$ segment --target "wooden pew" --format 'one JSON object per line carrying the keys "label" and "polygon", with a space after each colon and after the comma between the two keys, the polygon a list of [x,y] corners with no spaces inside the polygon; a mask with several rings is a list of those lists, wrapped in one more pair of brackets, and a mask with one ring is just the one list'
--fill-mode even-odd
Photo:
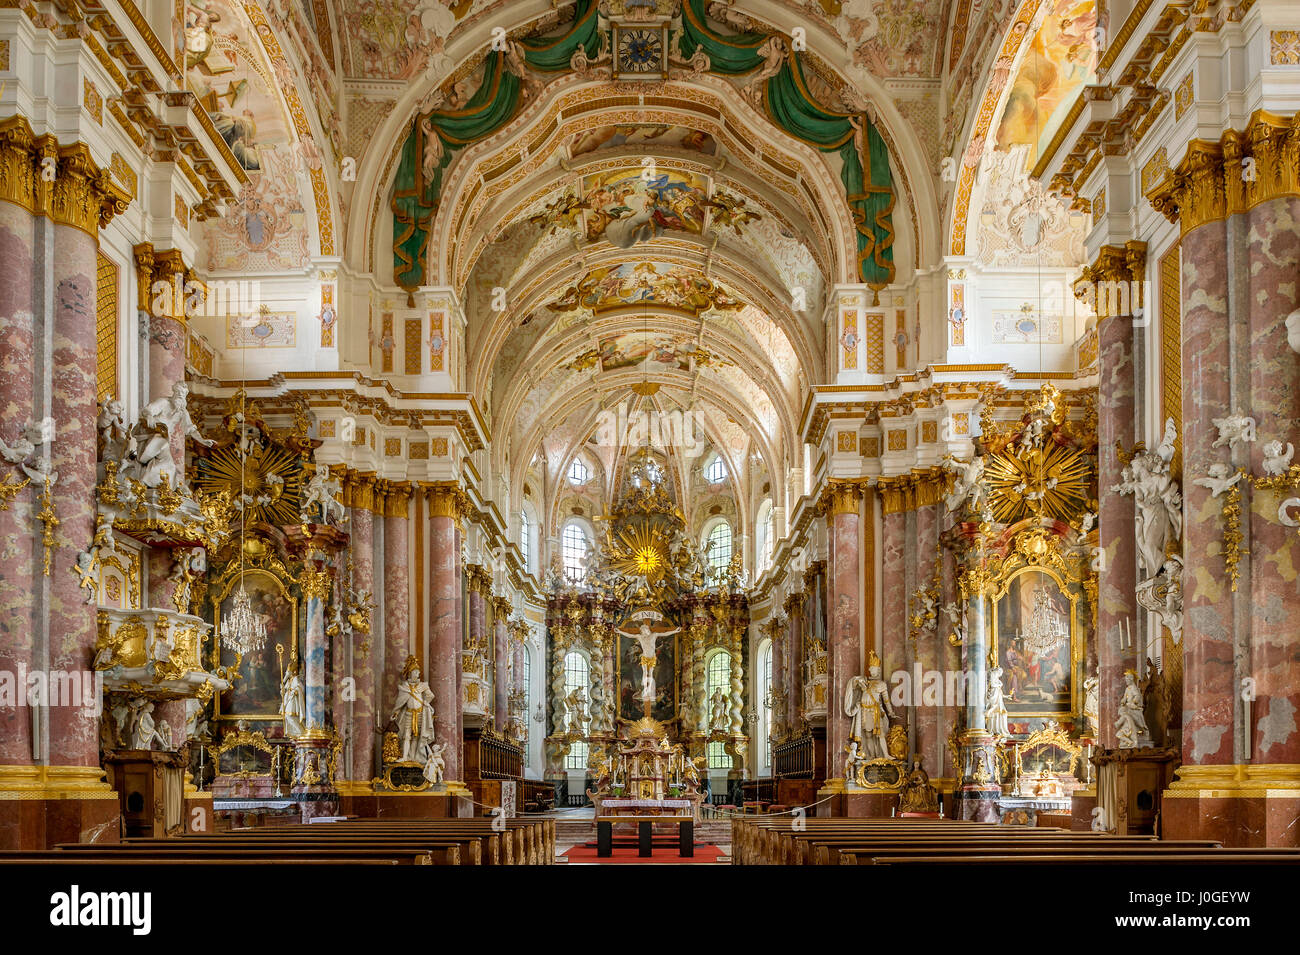
{"label": "wooden pew", "polygon": [[[492,819],[459,819],[454,820],[350,820],[345,822],[317,824],[301,827],[310,830],[326,829],[371,834],[392,833],[396,832],[426,834],[438,833],[451,834],[460,832],[495,833]],[[502,835],[510,842],[506,850],[514,864],[552,864],[554,860],[554,820],[506,819]],[[503,821],[496,821],[496,825],[501,826]],[[507,861],[503,858],[503,864],[513,864]]]}
{"label": "wooden pew", "polygon": [[98,858],[117,861],[136,859],[156,861],[179,860],[197,864],[205,864],[211,861],[226,861],[245,864],[278,863],[281,857],[311,861],[330,861],[349,862],[379,859],[406,865],[461,865],[460,847],[455,845],[440,849],[390,849],[381,847],[332,849],[315,846],[288,847],[283,850],[239,844],[225,848],[185,847],[177,840],[160,840],[174,847],[164,848],[160,845],[132,846],[127,844],[81,845],[57,845],[55,852],[71,858]]}

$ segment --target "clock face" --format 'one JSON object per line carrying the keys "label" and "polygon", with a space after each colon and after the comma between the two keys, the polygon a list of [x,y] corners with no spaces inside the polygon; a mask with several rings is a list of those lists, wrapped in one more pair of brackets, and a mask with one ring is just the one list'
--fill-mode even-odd
{"label": "clock face", "polygon": [[632,73],[659,73],[662,67],[663,37],[660,30],[648,28],[633,28],[619,31],[618,44],[618,67],[621,72]]}

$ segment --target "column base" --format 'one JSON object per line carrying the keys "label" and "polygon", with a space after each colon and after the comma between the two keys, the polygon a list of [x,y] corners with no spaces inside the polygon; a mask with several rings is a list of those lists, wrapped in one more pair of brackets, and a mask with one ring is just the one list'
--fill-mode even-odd
{"label": "column base", "polygon": [[45,850],[61,843],[96,843],[121,841],[119,796],[104,780],[104,771],[98,767],[32,766],[0,766],[0,849]]}
{"label": "column base", "polygon": [[892,817],[898,805],[898,793],[893,791],[867,790],[846,787],[843,778],[827,779],[823,788],[816,793],[818,803],[815,814],[819,817],[846,817],[873,818]]}
{"label": "column base", "polygon": [[345,814],[367,818],[390,819],[455,818],[469,818],[474,816],[474,807],[472,801],[464,795],[449,791],[441,793],[397,793],[377,792],[369,796],[356,796],[342,797],[340,807],[349,806]]}
{"label": "column base", "polygon": [[996,800],[1002,795],[1001,786],[980,787],[976,786],[964,786],[955,791],[956,805],[955,817],[962,820],[995,823],[1000,822],[1000,815]]}
{"label": "column base", "polygon": [[1092,785],[1082,789],[1074,791],[1071,795],[1071,831],[1091,831],[1093,819],[1093,810],[1097,804],[1096,786]]}
{"label": "column base", "polygon": [[1300,836],[1295,821],[1300,817],[1300,764],[1230,764],[1218,766],[1181,766],[1177,772],[1177,777],[1163,794],[1162,837],[1166,839],[1212,839],[1220,841],[1227,847],[1300,847]]}

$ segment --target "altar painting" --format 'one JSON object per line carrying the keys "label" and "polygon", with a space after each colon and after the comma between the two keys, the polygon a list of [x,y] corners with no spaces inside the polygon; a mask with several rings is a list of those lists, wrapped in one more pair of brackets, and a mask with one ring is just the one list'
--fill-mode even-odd
{"label": "altar painting", "polygon": [[[232,688],[219,696],[217,711],[219,717],[229,719],[280,720],[281,698],[280,690],[281,666],[276,646],[282,647],[284,667],[296,662],[297,606],[280,579],[264,570],[246,570],[243,575],[243,585],[249,594],[252,611],[266,619],[267,641],[260,650],[242,656],[236,671],[239,675]],[[234,595],[240,586],[240,575],[235,573],[220,603],[216,623],[216,638],[222,666],[234,666],[236,653],[220,644],[221,628],[232,612]]]}
{"label": "altar painting", "polygon": [[1010,717],[1069,715],[1075,710],[1075,677],[1081,650],[1076,606],[1077,600],[1052,573],[1038,568],[1025,568],[1014,575],[996,596],[993,617],[993,655],[1001,669],[1005,703]]}
{"label": "altar painting", "polygon": [[[635,638],[619,634],[616,679],[619,718],[634,721],[644,717],[640,695],[642,683],[641,647]],[[677,642],[675,636],[670,639],[660,639],[656,646],[655,682],[656,698],[651,710],[651,718],[667,723],[676,717],[676,675]]]}

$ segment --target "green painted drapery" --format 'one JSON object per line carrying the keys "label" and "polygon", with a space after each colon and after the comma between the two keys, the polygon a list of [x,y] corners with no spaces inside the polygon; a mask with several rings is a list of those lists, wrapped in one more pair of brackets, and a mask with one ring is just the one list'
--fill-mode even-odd
{"label": "green painted drapery", "polygon": [[[894,281],[892,213],[895,201],[886,145],[867,115],[831,111],[816,102],[806,86],[800,54],[791,51],[763,87],[764,109],[776,125],[804,143],[841,157],[841,177],[857,231],[858,272],[862,281],[878,289]],[[436,111],[415,119],[401,153],[393,197],[395,279],[401,287],[411,290],[423,283],[430,223],[437,210],[443,174],[456,151],[495,132],[512,119],[520,104],[520,79],[505,69],[505,52],[488,56],[482,85],[462,110]],[[711,72],[732,77],[752,72],[765,63],[759,49],[769,37],[755,33],[724,35],[709,29],[705,19],[706,0],[684,0],[677,48],[687,60],[700,48],[709,56]],[[594,60],[605,44],[595,0],[579,0],[574,23],[563,37],[520,40],[526,64],[540,72],[564,71],[579,46]],[[442,146],[441,160],[426,180],[423,159],[425,140],[420,127],[423,119],[430,121]]]}
{"label": "green painted drapery", "polygon": [[[436,110],[414,119],[400,155],[391,206],[394,218],[394,277],[399,286],[410,291],[423,284],[431,222],[437,210],[445,170],[457,151],[492,134],[511,120],[520,105],[520,78],[505,69],[505,50],[488,54],[482,84],[462,109]],[[578,0],[578,11],[571,30],[560,38],[531,39],[520,41],[526,64],[540,71],[552,72],[567,68],[579,44],[592,59],[599,54],[605,39],[598,29],[598,12],[594,0]],[[442,157],[426,178],[424,158],[426,140],[420,124],[428,119],[442,146]]]}
{"label": "green painted drapery", "polygon": [[[857,230],[858,271],[863,282],[880,289],[894,279],[892,210],[895,202],[887,149],[882,137],[866,115],[831,111],[817,103],[806,86],[800,54],[791,50],[777,72],[766,81],[762,95],[766,112],[776,125],[799,140],[824,152],[838,152],[842,160],[841,177]],[[757,34],[721,35],[709,29],[705,19],[706,0],[685,0],[682,7],[683,27],[679,44],[682,55],[688,58],[701,48],[709,57],[712,71],[727,75],[741,75],[758,69],[765,62],[758,50],[768,37]],[[855,123],[864,135],[856,135]]]}

